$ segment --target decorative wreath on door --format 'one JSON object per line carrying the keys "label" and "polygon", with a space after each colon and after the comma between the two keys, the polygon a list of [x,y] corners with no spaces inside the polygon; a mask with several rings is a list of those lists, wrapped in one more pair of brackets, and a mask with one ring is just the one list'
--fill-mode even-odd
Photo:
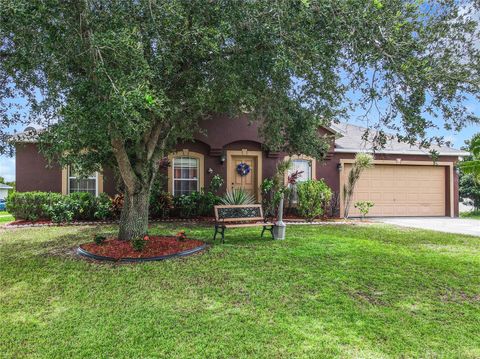
{"label": "decorative wreath on door", "polygon": [[238,174],[241,176],[245,176],[249,174],[251,170],[249,165],[245,163],[241,162],[243,163],[238,164],[236,169]]}

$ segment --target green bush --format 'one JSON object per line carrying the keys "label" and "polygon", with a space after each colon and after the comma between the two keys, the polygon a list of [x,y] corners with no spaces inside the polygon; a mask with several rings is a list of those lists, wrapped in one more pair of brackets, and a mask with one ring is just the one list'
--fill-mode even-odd
{"label": "green bush", "polygon": [[217,193],[224,183],[224,181],[222,177],[218,174],[217,174],[212,177],[208,188],[210,189],[208,190],[214,194]]}
{"label": "green bush", "polygon": [[198,193],[196,197],[197,203],[197,214],[200,216],[213,216],[214,214],[213,210],[214,206],[220,203],[220,197],[211,192],[206,192],[202,191]]}
{"label": "green bush", "polygon": [[79,204],[73,199],[66,196],[60,200],[51,204],[44,205],[44,210],[48,215],[52,222],[59,223],[69,223],[73,221],[76,213],[79,213]]}
{"label": "green bush", "polygon": [[112,218],[114,217],[111,198],[105,193],[101,193],[96,199],[95,197],[95,205],[94,218],[96,219],[103,220],[107,219]]}
{"label": "green bush", "polygon": [[107,237],[104,235],[99,234],[95,234],[94,237],[94,242],[98,245],[102,245],[106,241]]}
{"label": "green bush", "polygon": [[197,211],[196,205],[197,207],[196,197],[193,194],[189,195],[174,196],[174,207],[179,217],[184,218],[190,218],[196,215]]}
{"label": "green bush", "polygon": [[105,194],[96,197],[89,193],[78,192],[65,196],[58,193],[48,192],[14,192],[7,198],[7,209],[17,220],[20,219],[32,221],[43,219],[59,223],[64,222],[70,222],[74,220],[90,220],[112,218],[112,200]]}
{"label": "green bush", "polygon": [[325,204],[331,200],[332,195],[332,191],[323,180],[309,180],[298,184],[297,185],[297,192],[298,198],[297,207],[300,215],[310,222],[316,218],[324,214]]}
{"label": "green bush", "polygon": [[73,215],[73,219],[78,220],[91,220],[95,219],[95,213],[97,209],[97,201],[95,196],[90,193],[86,192],[77,192],[69,194],[68,198],[64,197],[63,199],[66,203],[70,209],[74,211]]}
{"label": "green bush", "polygon": [[154,193],[150,197],[150,205],[149,212],[151,217],[156,218],[164,218],[169,216],[170,211],[173,207],[173,196],[169,192],[163,191],[159,191]]}
{"label": "green bush", "polygon": [[50,206],[54,203],[61,201],[63,196],[61,194],[52,192],[12,192],[7,199],[7,211],[12,214],[16,220],[23,220],[34,221],[42,219],[50,219],[50,215],[47,211],[45,206]]}
{"label": "green bush", "polygon": [[354,207],[359,210],[362,216],[362,219],[364,219],[368,214],[370,210],[374,205],[375,204],[371,201],[359,201],[354,204]]}
{"label": "green bush", "polygon": [[141,251],[145,248],[147,241],[142,237],[138,237],[140,238],[134,238],[131,242],[131,244],[134,250],[137,251]]}
{"label": "green bush", "polygon": [[213,207],[220,203],[221,199],[217,196],[211,192],[206,192],[205,193],[203,189],[199,192],[194,192],[189,195],[178,196],[174,198],[174,207],[181,218],[189,218],[199,216],[213,216]]}

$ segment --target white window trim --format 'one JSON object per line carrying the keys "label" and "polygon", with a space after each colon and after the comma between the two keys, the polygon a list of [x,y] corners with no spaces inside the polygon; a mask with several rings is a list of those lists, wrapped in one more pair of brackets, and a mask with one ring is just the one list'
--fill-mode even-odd
{"label": "white window trim", "polygon": [[[172,158],[172,169],[173,167],[171,182],[172,180],[172,195],[175,196],[175,181],[184,181],[189,182],[196,181],[197,185],[196,192],[200,192],[200,159],[196,157],[185,155],[178,155]],[[175,178],[175,160],[180,158],[187,158],[196,160],[197,164],[197,177],[195,178]]]}
{"label": "white window trim", "polygon": [[200,153],[188,150],[189,149],[183,149],[183,150],[172,153],[168,156],[170,162],[170,166],[168,168],[168,192],[174,196],[174,177],[173,173],[174,163],[174,159],[177,157],[189,157],[194,158],[198,160],[198,169],[197,178],[198,176],[197,185],[197,191],[200,191],[204,186],[205,175],[204,164],[204,155]]}
{"label": "white window trim", "polygon": [[[95,176],[87,177],[85,178],[88,179],[95,179],[95,196],[97,197],[99,194],[99,173],[97,172],[95,172]],[[70,181],[71,179],[75,179],[79,178],[75,176],[70,176],[70,167],[68,167],[67,170],[67,194],[71,194],[72,193],[70,190]]]}

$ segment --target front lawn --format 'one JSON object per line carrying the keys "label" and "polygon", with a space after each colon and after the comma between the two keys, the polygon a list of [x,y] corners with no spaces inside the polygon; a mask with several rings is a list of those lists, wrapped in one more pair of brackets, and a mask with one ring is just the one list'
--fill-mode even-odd
{"label": "front lawn", "polygon": [[477,219],[480,220],[480,211],[471,211],[469,212],[464,212],[460,213],[460,217],[465,218],[473,219]]}
{"label": "front lawn", "polygon": [[5,211],[0,211],[0,224],[2,224],[14,221],[14,219],[12,215]]}
{"label": "front lawn", "polygon": [[[92,239],[93,227],[68,227],[0,230],[0,351],[3,357],[159,357],[202,358],[369,357],[452,357],[477,358],[480,354],[480,238],[375,225],[362,227],[334,226],[289,226],[286,241],[259,240],[259,228],[229,230],[225,245],[214,245],[208,252],[182,259],[131,265],[98,264],[79,259],[71,251],[77,245]],[[184,227],[190,237],[210,240],[212,228]],[[151,230],[152,234],[173,234],[181,227],[160,225]],[[114,227],[103,227],[102,231],[114,231]]]}

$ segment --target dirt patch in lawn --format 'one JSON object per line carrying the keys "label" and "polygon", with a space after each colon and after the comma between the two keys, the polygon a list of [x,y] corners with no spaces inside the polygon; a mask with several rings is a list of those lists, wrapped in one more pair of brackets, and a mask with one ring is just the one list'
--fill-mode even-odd
{"label": "dirt patch in lawn", "polygon": [[112,259],[116,261],[126,259],[145,259],[158,258],[179,255],[183,253],[192,251],[198,248],[199,250],[205,248],[205,243],[201,241],[193,239],[187,239],[181,240],[174,236],[150,236],[143,250],[139,251],[134,250],[130,241],[119,240],[114,238],[108,239],[102,244],[88,243],[80,245],[81,249],[89,254]]}

